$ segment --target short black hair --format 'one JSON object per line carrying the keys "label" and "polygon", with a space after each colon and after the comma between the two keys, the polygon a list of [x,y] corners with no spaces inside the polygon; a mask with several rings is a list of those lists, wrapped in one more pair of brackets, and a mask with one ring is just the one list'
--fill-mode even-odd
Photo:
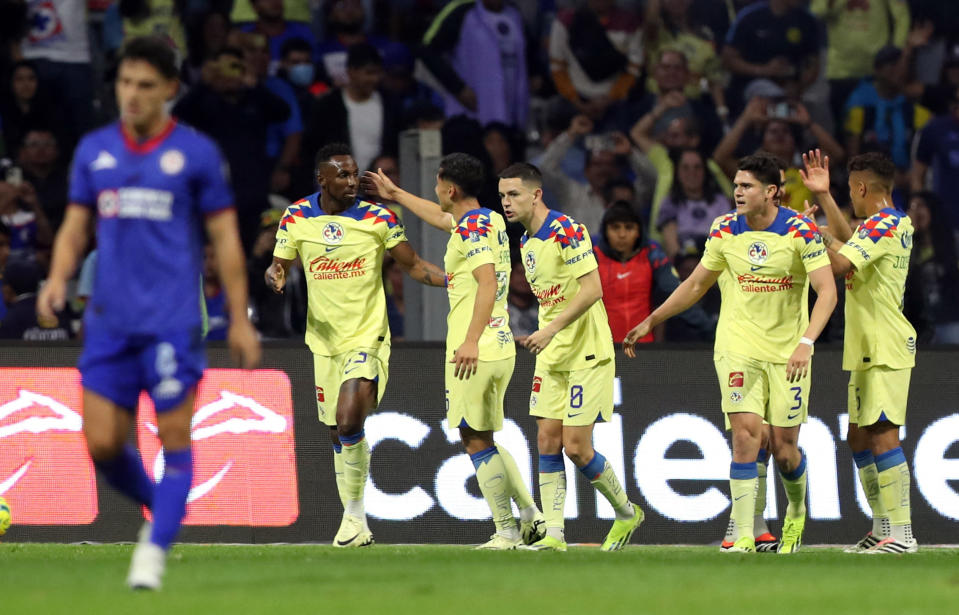
{"label": "short black hair", "polygon": [[476,198],[482,189],[485,179],[484,166],[480,160],[466,153],[453,153],[446,156],[441,160],[437,176],[456,185],[466,197]]}
{"label": "short black hair", "polygon": [[640,233],[632,249],[636,249],[643,240],[643,223],[640,217],[629,202],[620,200],[615,202],[607,208],[601,220],[601,234],[606,243],[609,244],[608,233],[608,227],[615,223],[636,224]]}
{"label": "short black hair", "polygon": [[318,170],[320,164],[329,161],[334,157],[339,156],[353,156],[352,151],[349,145],[339,142],[335,142],[327,144],[320,148],[315,157],[315,168]]}
{"label": "short black hair", "polygon": [[301,37],[291,37],[283,42],[280,48],[280,55],[281,59],[287,57],[287,55],[293,52],[304,52],[309,53],[312,57],[312,48],[307,40]]}
{"label": "short black hair", "polygon": [[848,162],[847,169],[850,174],[854,172],[867,172],[871,173],[878,178],[883,186],[889,190],[891,190],[894,184],[896,169],[895,165],[891,159],[886,155],[880,152],[869,152],[852,157]]}
{"label": "short black hair", "polygon": [[176,56],[170,45],[160,37],[151,35],[132,38],[125,43],[121,51],[119,59],[120,64],[126,60],[140,60],[148,63],[167,79],[177,79],[179,75],[176,60]]}
{"label": "short black hair", "polygon": [[383,59],[378,49],[374,46],[368,43],[356,43],[347,48],[347,68],[355,69],[371,65],[383,67]]}
{"label": "short black hair", "polygon": [[783,168],[780,160],[775,156],[766,152],[758,152],[740,159],[736,170],[750,172],[765,185],[773,185],[779,187],[781,183],[780,169]]}
{"label": "short black hair", "polygon": [[542,172],[536,166],[526,162],[519,162],[511,165],[498,174],[499,179],[519,178],[524,183],[532,183],[542,188],[543,182]]}

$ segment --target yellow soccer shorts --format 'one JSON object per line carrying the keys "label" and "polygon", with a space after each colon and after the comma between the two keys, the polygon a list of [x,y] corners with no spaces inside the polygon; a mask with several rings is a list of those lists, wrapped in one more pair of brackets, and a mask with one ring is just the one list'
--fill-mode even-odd
{"label": "yellow soccer shorts", "polygon": [[476,373],[467,379],[460,379],[454,376],[455,364],[447,362],[445,371],[447,418],[449,428],[467,427],[477,431],[498,431],[502,429],[504,414],[504,397],[514,369],[515,357],[493,361],[478,361]]}
{"label": "yellow soccer shorts", "polygon": [[611,358],[584,369],[565,371],[548,371],[537,366],[535,370],[530,401],[530,415],[540,418],[562,420],[564,426],[587,426],[599,421],[610,421],[613,409],[613,390],[615,375],[615,361]]}
{"label": "yellow soccer shorts", "polygon": [[321,422],[331,427],[336,426],[336,410],[340,389],[343,382],[353,379],[365,379],[377,382],[377,403],[382,400],[387,384],[390,347],[385,345],[375,349],[364,348],[356,349],[333,356],[314,355],[314,375],[318,417]]}
{"label": "yellow soccer shorts", "polygon": [[861,426],[872,425],[881,421],[888,421],[895,425],[902,426],[905,422],[909,386],[912,368],[895,369],[880,365],[876,365],[864,370],[851,371],[848,387],[848,405],[849,423]]}
{"label": "yellow soccer shorts", "polygon": [[730,427],[728,417],[731,413],[748,412],[758,415],[771,425],[779,427],[794,427],[806,422],[810,389],[811,361],[805,377],[795,382],[789,382],[786,378],[786,364],[767,362],[732,354],[724,354],[716,357],[714,361],[722,393],[722,409],[726,418],[726,428]]}

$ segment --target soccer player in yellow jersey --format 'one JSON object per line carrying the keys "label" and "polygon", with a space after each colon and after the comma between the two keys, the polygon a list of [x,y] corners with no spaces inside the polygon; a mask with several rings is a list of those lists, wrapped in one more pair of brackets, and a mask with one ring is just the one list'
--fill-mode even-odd
{"label": "soccer player in yellow jersey", "polygon": [[516,163],[499,174],[499,193],[507,220],[520,222],[527,230],[521,241],[521,254],[527,279],[539,302],[539,328],[523,342],[536,358],[529,413],[537,418],[538,434],[540,495],[547,526],[546,536],[528,547],[533,549],[565,551],[564,514],[566,487],[563,452],[612,505],[616,519],[601,548],[608,551],[623,549],[644,517],[642,510],[630,501],[609,462],[592,447],[592,432],[595,421],[609,421],[613,411],[614,352],[611,333],[603,304],[598,266],[586,228],[567,216],[547,208],[542,199],[542,175],[536,167],[527,163]]}
{"label": "soccer player in yellow jersey", "polygon": [[[522,479],[515,461],[505,448],[494,443],[493,433],[502,429],[505,393],[513,371],[516,352],[506,307],[508,282],[511,268],[509,242],[502,215],[481,206],[476,198],[484,182],[484,165],[477,159],[462,152],[443,157],[438,170],[435,191],[439,205],[401,190],[382,172],[365,174],[382,196],[398,203],[433,226],[450,234],[445,257],[450,307],[446,345],[449,356],[445,376],[448,425],[459,429],[462,441],[474,465],[480,489],[491,510],[496,531],[480,549],[506,550],[537,541],[545,534],[545,522]],[[517,528],[510,502],[515,499],[520,512],[522,531]]]}
{"label": "soccer player in yellow jersey", "polygon": [[[753,522],[757,482],[757,456],[760,447],[763,419],[771,425],[770,444],[788,499],[779,553],[788,554],[798,551],[805,523],[806,461],[797,445],[800,426],[806,419],[809,390],[809,367],[814,344],[836,304],[836,290],[821,236],[813,221],[775,204],[780,176],[777,160],[766,153],[742,158],[734,182],[735,211],[715,219],[701,263],[658,309],[631,331],[623,342],[627,356],[635,356],[635,342],[658,324],[696,303],[725,271],[731,276],[720,286],[723,294],[714,355],[723,396],[722,408],[732,432],[732,461],[730,471],[732,514],[739,535],[730,551],[755,552]],[[810,317],[808,313],[807,295],[810,282],[818,295]]]}
{"label": "soccer player in yellow jersey", "polygon": [[892,553],[916,552],[918,546],[912,532],[910,506],[910,473],[898,437],[899,426],[904,425],[911,371],[915,364],[916,332],[902,313],[902,303],[912,246],[913,228],[910,218],[894,207],[891,194],[895,172],[893,161],[876,152],[853,157],[848,163],[850,196],[856,216],[865,220],[855,229],[851,228],[829,193],[828,159],[817,150],[804,155],[806,166],[803,179],[827,216],[828,230],[824,235],[834,274],[845,277],[846,295],[843,370],[849,371],[848,400],[849,423],[847,437],[858,471],[859,478],[873,514],[873,529],[847,552]]}
{"label": "soccer player in yellow jersey", "polygon": [[279,226],[273,261],[264,276],[276,293],[283,290],[290,265],[299,254],[307,280],[308,302],[306,342],[314,356],[315,385],[319,420],[330,427],[338,492],[344,507],[343,520],[332,544],[337,547],[358,547],[372,544],[373,538],[366,522],[363,496],[369,470],[370,450],[363,429],[365,418],[381,399],[387,383],[390,340],[381,270],[386,250],[412,278],[427,285],[444,286],[445,272],[419,258],[406,239],[402,224],[390,210],[357,197],[359,183],[358,168],[347,145],[333,143],[322,148],[316,156],[316,173],[321,191],[295,202],[286,211]]}

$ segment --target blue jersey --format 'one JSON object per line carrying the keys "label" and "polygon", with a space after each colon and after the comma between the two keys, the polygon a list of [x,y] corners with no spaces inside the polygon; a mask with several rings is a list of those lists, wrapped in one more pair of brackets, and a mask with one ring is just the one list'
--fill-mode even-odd
{"label": "blue jersey", "polygon": [[125,134],[118,122],[85,135],[76,149],[71,176],[69,202],[96,209],[98,255],[92,295],[86,310],[85,323],[87,330],[109,331],[122,334],[158,334],[200,327],[200,280],[203,254],[202,216],[231,207],[234,199],[227,182],[225,163],[213,142],[193,129],[173,122],[158,136],[138,144]]}

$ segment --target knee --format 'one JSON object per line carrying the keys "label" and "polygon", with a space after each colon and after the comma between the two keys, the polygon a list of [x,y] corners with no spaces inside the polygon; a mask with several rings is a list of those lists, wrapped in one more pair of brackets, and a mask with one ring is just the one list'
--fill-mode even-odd
{"label": "knee", "polygon": [[336,427],[337,441],[338,439],[344,437],[354,436],[364,429],[362,420],[351,420],[344,417],[343,421],[338,419],[337,429]]}
{"label": "knee", "polygon": [[562,440],[560,436],[545,432],[541,430],[537,436],[537,446],[540,454],[557,454],[561,452],[562,446]]}
{"label": "knee", "polygon": [[107,434],[96,434],[85,431],[86,442],[88,451],[94,462],[99,462],[112,460],[119,455],[122,449],[123,442],[119,441]]}
{"label": "knee", "polygon": [[594,454],[591,444],[587,442],[582,442],[574,440],[564,442],[564,451],[566,455],[576,467],[581,467],[588,463],[592,458]]}
{"label": "knee", "polygon": [[732,437],[733,447],[735,451],[742,451],[754,448],[759,449],[761,439],[759,434],[753,433],[746,430],[739,430],[734,432]]}

